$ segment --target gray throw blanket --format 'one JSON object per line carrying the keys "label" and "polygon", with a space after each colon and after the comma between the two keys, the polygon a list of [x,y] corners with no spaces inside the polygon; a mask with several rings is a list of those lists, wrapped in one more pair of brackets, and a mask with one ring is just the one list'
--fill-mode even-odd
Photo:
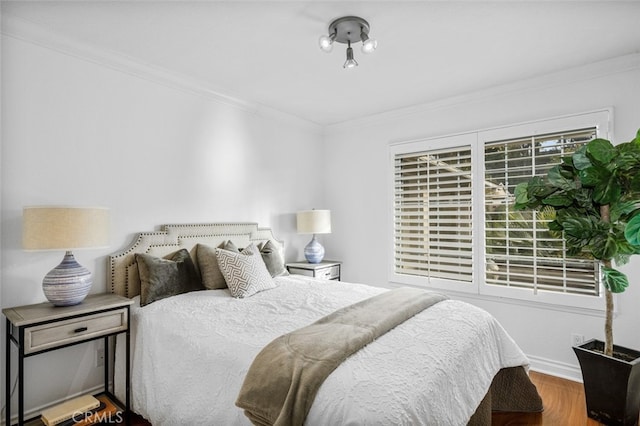
{"label": "gray throw blanket", "polygon": [[338,310],[310,325],[279,337],[266,346],[255,358],[246,376],[235,405],[245,410],[247,417],[256,425],[303,425],[316,394],[326,377],[351,355],[383,334],[432,305],[446,299],[444,295],[411,288],[397,288]]}

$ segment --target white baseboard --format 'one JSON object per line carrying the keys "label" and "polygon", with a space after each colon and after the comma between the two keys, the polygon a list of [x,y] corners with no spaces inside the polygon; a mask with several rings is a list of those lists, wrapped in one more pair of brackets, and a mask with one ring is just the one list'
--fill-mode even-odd
{"label": "white baseboard", "polygon": [[579,366],[575,366],[575,365],[535,356],[527,355],[530,361],[530,370],[545,374],[546,374],[582,383],[582,374]]}
{"label": "white baseboard", "polygon": [[[72,395],[68,395],[64,397],[41,406],[32,408],[24,413],[24,419],[30,419],[39,416],[42,411],[46,409],[54,406],[65,401],[82,395],[89,394],[93,395],[104,392],[104,386],[105,385],[101,384],[92,388],[84,390]],[[11,417],[11,424],[17,424],[18,420],[18,415],[16,411]],[[0,426],[6,426],[5,416],[3,415],[0,421]],[[110,387],[111,389],[111,382]]]}

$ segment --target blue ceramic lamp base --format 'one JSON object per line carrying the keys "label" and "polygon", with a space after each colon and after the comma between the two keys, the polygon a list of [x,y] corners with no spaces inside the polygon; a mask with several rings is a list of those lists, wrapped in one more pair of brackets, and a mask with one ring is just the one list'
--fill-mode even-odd
{"label": "blue ceramic lamp base", "polygon": [[317,241],[315,233],[312,239],[307,245],[304,250],[304,254],[306,259],[309,263],[315,264],[319,263],[323,260],[325,252],[324,247]]}
{"label": "blue ceramic lamp base", "polygon": [[43,279],[43,291],[48,300],[55,306],[69,306],[81,303],[90,291],[92,284],[92,276],[89,270],[78,263],[71,252],[67,251],[61,263],[55,268],[50,271]]}

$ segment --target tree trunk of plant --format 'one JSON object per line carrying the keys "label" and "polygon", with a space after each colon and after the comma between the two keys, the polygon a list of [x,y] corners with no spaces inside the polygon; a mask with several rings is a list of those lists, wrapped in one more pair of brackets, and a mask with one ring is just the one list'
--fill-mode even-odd
{"label": "tree trunk of plant", "polygon": [[605,343],[604,354],[608,356],[613,356],[613,329],[612,325],[613,321],[613,313],[614,309],[613,298],[611,291],[605,288],[606,309],[605,328]]}
{"label": "tree trunk of plant", "polygon": [[[604,354],[608,356],[613,356],[613,313],[614,309],[613,296],[610,290],[605,285],[605,299],[606,303],[605,322],[605,343]],[[609,204],[600,206],[600,211],[601,221],[609,223],[610,221]],[[605,260],[603,263],[605,267],[611,268],[611,260]]]}

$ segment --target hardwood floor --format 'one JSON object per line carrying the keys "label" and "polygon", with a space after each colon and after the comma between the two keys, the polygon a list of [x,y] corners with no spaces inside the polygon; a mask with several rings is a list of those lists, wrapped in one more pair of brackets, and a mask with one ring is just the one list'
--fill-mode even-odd
{"label": "hardwood floor", "polygon": [[583,386],[581,383],[535,372],[530,372],[530,378],[537,388],[544,405],[543,413],[528,414],[508,413],[492,414],[492,425],[502,426],[513,425],[578,426],[599,426],[600,423],[587,417]]}
{"label": "hardwood floor", "polygon": [[[520,425],[535,426],[539,425],[550,426],[600,426],[601,424],[587,417],[585,404],[583,387],[581,383],[571,381],[531,371],[530,376],[543,400],[545,409],[543,413],[528,414],[510,413],[497,413],[492,415],[492,426],[511,426]],[[131,422],[133,426],[152,426],[140,416],[134,416]]]}

